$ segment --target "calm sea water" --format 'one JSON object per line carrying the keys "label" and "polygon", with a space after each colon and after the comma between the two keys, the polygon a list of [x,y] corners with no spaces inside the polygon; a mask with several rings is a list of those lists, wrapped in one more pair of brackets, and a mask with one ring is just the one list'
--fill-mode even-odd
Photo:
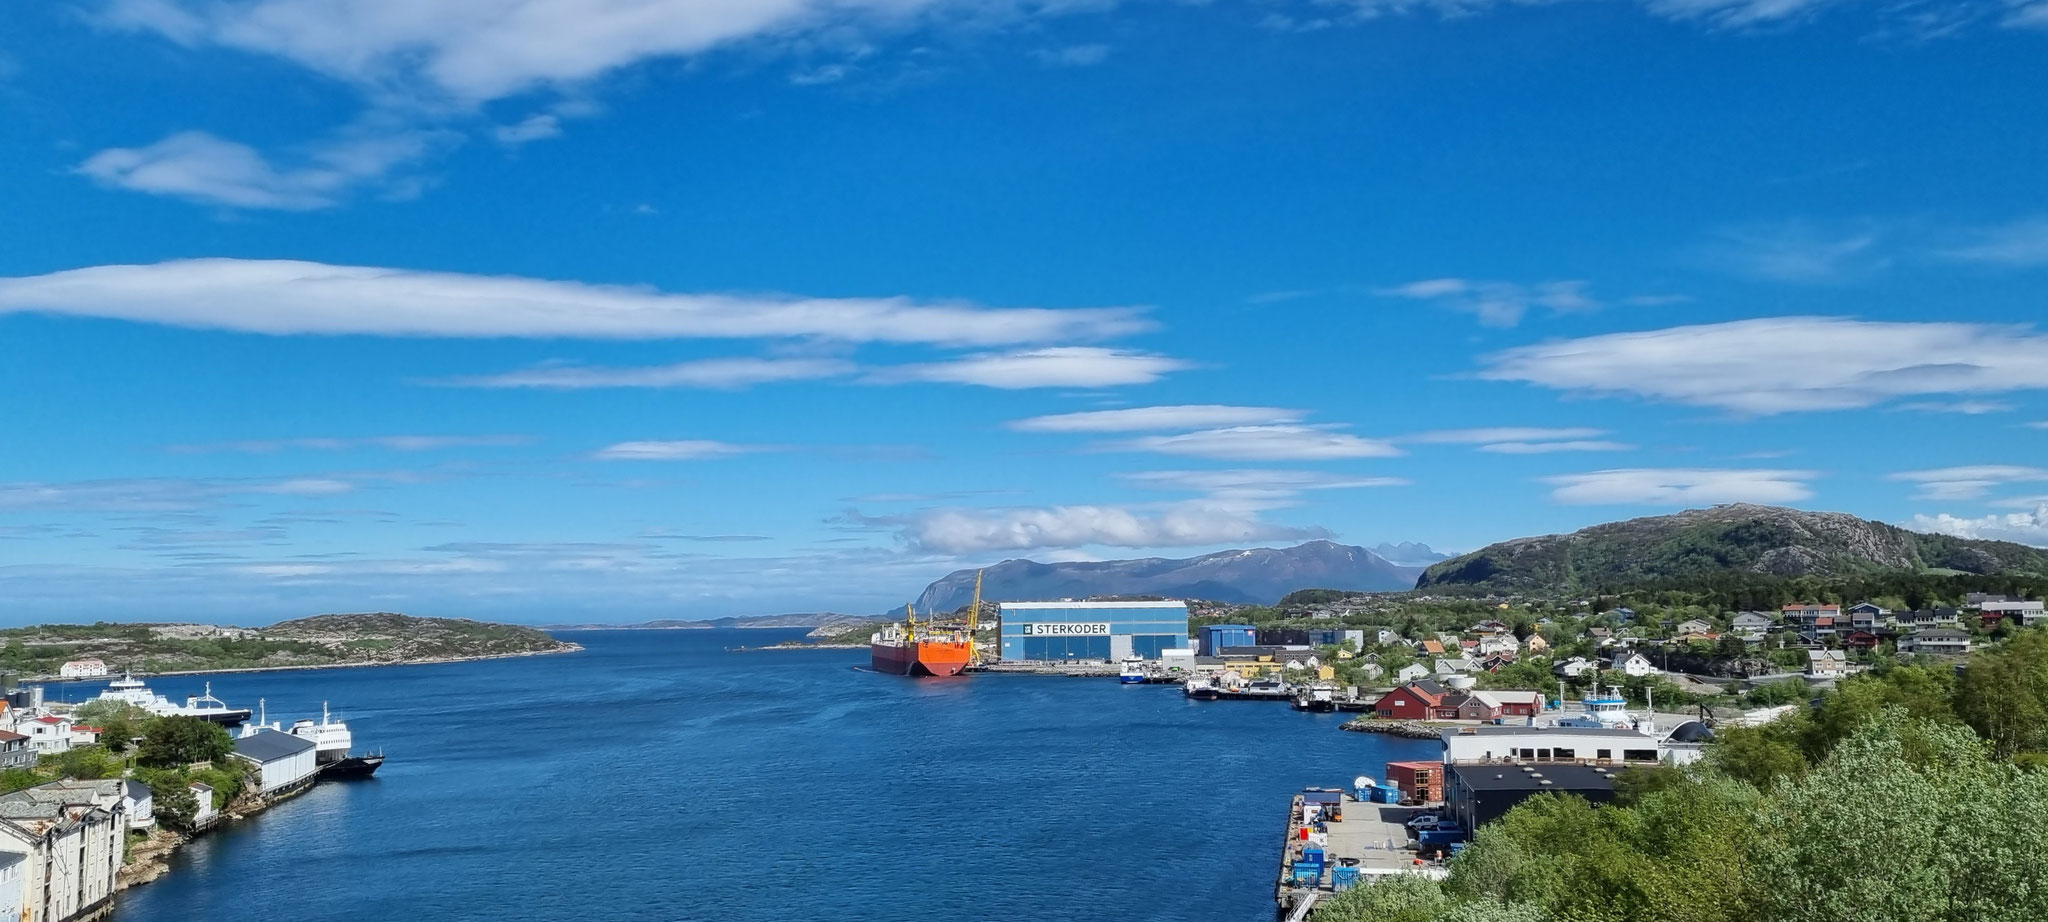
{"label": "calm sea water", "polygon": [[[1187,703],[1172,686],[1122,686],[1109,679],[994,677],[914,681],[862,671],[866,651],[727,652],[795,636],[797,631],[623,631],[568,634],[589,648],[582,654],[447,665],[213,676],[215,694],[239,706],[266,699],[273,719],[316,715],[325,699],[350,721],[359,748],[384,748],[391,759],[372,782],[323,784],[292,802],[203,838],[182,851],[166,878],[120,895],[116,922],[444,920],[888,920],[1270,920],[1270,890],[1287,796],[1301,787],[1381,773],[1386,760],[1432,756],[1436,744],[1338,732],[1335,715],[1304,715],[1267,703]],[[175,699],[199,691],[200,678],[160,679],[151,687]],[[72,698],[98,689],[70,685]]]}

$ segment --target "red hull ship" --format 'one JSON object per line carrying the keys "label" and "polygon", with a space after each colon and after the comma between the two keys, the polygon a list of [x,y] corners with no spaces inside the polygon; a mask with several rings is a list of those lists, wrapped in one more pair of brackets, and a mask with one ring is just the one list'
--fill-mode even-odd
{"label": "red hull ship", "polygon": [[871,636],[871,665],[875,671],[894,675],[947,677],[962,674],[975,659],[974,633],[977,627],[981,585],[978,573],[974,600],[968,614],[964,630],[920,628],[913,608],[906,605],[906,622],[899,624],[892,624]]}

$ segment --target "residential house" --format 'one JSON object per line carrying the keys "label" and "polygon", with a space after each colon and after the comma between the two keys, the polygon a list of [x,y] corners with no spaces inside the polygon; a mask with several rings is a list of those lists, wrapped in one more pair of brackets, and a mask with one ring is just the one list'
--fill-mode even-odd
{"label": "residential house", "polygon": [[2000,596],[1988,598],[1978,603],[1977,607],[1989,624],[1991,618],[1995,615],[2001,618],[2012,617],[2021,625],[2030,626],[2036,624],[2048,617],[2048,612],[2044,612],[2044,603],[2039,600],[2024,600]]}
{"label": "residential house", "polygon": [[1807,650],[1809,662],[1807,674],[1810,678],[1823,679],[1841,678],[1847,675],[1849,671],[1844,650]]}
{"label": "residential house", "polygon": [[1600,646],[1610,646],[1615,642],[1613,630],[1603,626],[1597,626],[1587,630],[1588,636]]}
{"label": "residential house", "polygon": [[1434,674],[1438,676],[1469,674],[1480,670],[1478,661],[1462,657],[1450,658],[1448,657],[1434,661]]}
{"label": "residential house", "polygon": [[1880,625],[1884,623],[1890,611],[1871,602],[1865,601],[1851,606],[1845,610],[1848,626],[1853,630],[1873,631]]}
{"label": "residential house", "polygon": [[1481,640],[1476,644],[1475,651],[1482,656],[1503,653],[1514,654],[1520,651],[1520,645],[1511,634],[1499,634],[1489,636]]}
{"label": "residential house", "polygon": [[95,658],[89,658],[80,660],[68,661],[60,666],[59,674],[61,678],[72,679],[105,677],[110,673],[107,666],[102,660]]}
{"label": "residential house", "polygon": [[24,885],[22,878],[27,859],[25,854],[10,852],[0,852],[0,922],[21,922],[23,909]]}
{"label": "residential house", "polygon": [[1897,612],[1894,616],[1895,623],[1902,628],[1910,628],[1936,626],[1952,626],[1960,623],[1960,612],[1954,608],[1932,608],[1919,610]]}
{"label": "residential house", "polygon": [[1834,635],[1842,615],[1841,606],[1837,604],[1797,603],[1782,606],[1782,619],[1802,634],[1818,637]]}
{"label": "residential house", "polygon": [[1631,677],[1641,677],[1656,674],[1661,671],[1646,657],[1642,653],[1632,652],[1614,658],[1609,668],[1620,671]]}
{"label": "residential house", "polygon": [[1677,635],[1700,635],[1713,633],[1714,625],[1707,620],[1695,618],[1678,623],[1673,629],[1673,633]]}
{"label": "residential house", "polygon": [[1582,657],[1573,657],[1565,661],[1556,664],[1553,668],[1553,673],[1561,677],[1570,678],[1577,678],[1598,671],[1598,665]]}
{"label": "residential house", "polygon": [[1533,654],[1546,653],[1551,647],[1550,643],[1540,634],[1533,634],[1523,643],[1529,653]]}
{"label": "residential house", "polygon": [[1865,630],[1856,630],[1842,637],[1842,644],[1845,649],[1866,651],[1873,650],[1879,646],[1880,638],[1875,633]]}
{"label": "residential house", "polygon": [[1509,625],[1497,620],[1484,620],[1472,626],[1470,633],[1486,635],[1494,635],[1511,632]]}
{"label": "residential house", "polygon": [[1382,718],[1408,719],[1415,720],[1428,719],[1435,708],[1439,706],[1446,694],[1445,688],[1432,681],[1421,680],[1409,682],[1390,691],[1381,697],[1375,705],[1375,713]]}
{"label": "residential house", "polygon": [[1517,658],[1511,653],[1496,653],[1487,656],[1479,661],[1479,668],[1490,673],[1497,672],[1502,668],[1515,662]]}
{"label": "residential house", "polygon": [[1413,663],[1397,671],[1395,675],[1396,682],[1407,683],[1425,679],[1431,674],[1429,668],[1419,663]]}
{"label": "residential house", "polygon": [[[11,768],[31,768],[38,762],[39,754],[29,746],[30,736],[15,732],[0,730],[0,769]],[[4,922],[5,917],[0,915],[0,922]]]}
{"label": "residential house", "polygon": [[1435,709],[1441,719],[1455,719],[1481,721],[1491,721],[1502,717],[1500,703],[1489,691],[1473,691],[1465,694],[1449,696]]}
{"label": "residential house", "polygon": [[1421,642],[1421,649],[1423,653],[1432,656],[1441,656],[1445,654],[1446,650],[1444,644],[1439,640],[1425,640]]}
{"label": "residential house", "polygon": [[22,895],[22,917],[37,922],[65,922],[99,915],[108,905],[114,892],[116,874],[122,866],[123,846],[128,820],[117,796],[109,808],[98,805],[99,794],[60,781],[0,796],[0,852],[21,855],[20,891]]}
{"label": "residential house", "polygon": [[1612,615],[1624,622],[1632,622],[1638,617],[1638,613],[1631,608],[1623,607],[1619,607],[1609,611],[1608,614]]}
{"label": "residential house", "polygon": [[1381,676],[1385,674],[1385,668],[1376,662],[1366,662],[1359,665],[1359,670],[1368,680],[1375,681],[1379,680]]}
{"label": "residential house", "polygon": [[71,748],[73,724],[69,719],[53,715],[42,715],[18,725],[18,730],[27,734],[29,738],[29,747],[37,752],[61,752]]}
{"label": "residential house", "polygon": [[1898,640],[1898,648],[1900,653],[1956,654],[1968,653],[1971,648],[1971,639],[1968,633],[1957,629],[1936,627],[1920,630],[1902,637]]}
{"label": "residential house", "polygon": [[1764,614],[1759,611],[1746,611],[1734,618],[1735,633],[1748,641],[1759,641],[1779,620]]}
{"label": "residential house", "polygon": [[1384,628],[1375,629],[1375,643],[1384,646],[1389,646],[1405,642],[1404,638],[1395,630]]}

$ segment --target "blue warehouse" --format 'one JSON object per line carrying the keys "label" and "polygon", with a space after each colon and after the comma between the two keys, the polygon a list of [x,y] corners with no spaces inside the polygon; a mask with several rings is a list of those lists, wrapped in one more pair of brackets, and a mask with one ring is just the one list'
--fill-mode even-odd
{"label": "blue warehouse", "polygon": [[1189,648],[1187,605],[1180,601],[1106,602],[1002,602],[1001,657],[1003,661],[1121,660],[1130,656],[1158,660],[1163,650]]}

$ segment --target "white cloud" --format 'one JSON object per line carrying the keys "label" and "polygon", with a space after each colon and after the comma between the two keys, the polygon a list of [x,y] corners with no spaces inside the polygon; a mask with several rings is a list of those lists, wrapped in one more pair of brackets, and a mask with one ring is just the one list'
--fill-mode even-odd
{"label": "white cloud", "polygon": [[1558,314],[1593,310],[1601,305],[1585,293],[1586,282],[1580,281],[1553,281],[1527,285],[1516,283],[1448,278],[1439,278],[1414,282],[1377,291],[1382,296],[1428,301],[1477,317],[1482,326],[1514,327],[1532,307],[1541,307]]}
{"label": "white cloud", "polygon": [[1919,484],[1914,498],[1932,500],[1970,499],[1980,497],[1997,487],[2017,483],[2048,482],[2048,468],[2017,465],[1973,465],[1893,473],[1889,479]]}
{"label": "white cloud", "polygon": [[1635,445],[1609,440],[1570,440],[1554,442],[1509,442],[1485,444],[1478,448],[1482,452],[1522,455],[1573,452],[1631,451],[1635,449]]}
{"label": "white cloud", "polygon": [[618,443],[604,448],[591,455],[596,460],[652,460],[659,461],[716,459],[757,452],[778,450],[777,446],[743,445],[710,440],[671,440],[667,441],[637,441]]}
{"label": "white cloud", "polygon": [[53,482],[22,482],[0,483],[0,513],[47,511],[102,513],[178,513],[212,509],[221,506],[229,497],[263,495],[316,496],[351,492],[356,484],[340,477],[310,477],[279,479],[232,478],[138,478]]}
{"label": "white cloud", "polygon": [[1007,426],[1013,430],[1043,432],[1121,432],[1190,429],[1299,422],[1306,415],[1303,411],[1269,407],[1214,405],[1173,405],[1070,413],[1035,417],[1011,421]]}
{"label": "white cloud", "polygon": [[253,492],[273,493],[288,495],[331,495],[350,492],[355,488],[354,484],[347,481],[324,478],[301,478],[283,481],[254,488]]}
{"label": "white cloud", "polygon": [[1484,427],[1462,429],[1429,431],[1401,437],[1399,441],[1435,444],[1470,444],[1512,442],[1529,442],[1592,438],[1605,435],[1608,430],[1584,427]]}
{"label": "white cloud", "polygon": [[2023,427],[2037,429],[2048,429],[2048,420],[2043,420],[2023,424]]}
{"label": "white cloud", "polygon": [[1541,478],[1541,482],[1554,486],[1550,496],[1556,502],[1578,504],[1706,505],[1741,502],[1774,504],[1803,500],[1813,495],[1806,482],[1817,476],[1816,472],[1793,470],[1710,469],[1616,469]]}
{"label": "white cloud", "polygon": [[2048,547],[2048,502],[2041,502],[2027,512],[1987,515],[1980,517],[1960,517],[1945,513],[1934,515],[1915,515],[1906,527],[1919,531],[1946,534],[1965,538],[2008,541],[2039,547]]}
{"label": "white cloud", "polygon": [[1093,388],[1151,383],[1168,373],[1194,367],[1187,361],[1153,354],[1097,347],[1052,347],[1008,353],[984,353],[938,363],[900,366],[876,371],[868,377],[872,383],[898,383],[912,381],[967,384],[1003,389],[1058,387]]}
{"label": "white cloud", "polygon": [[2039,2],[2025,3],[2012,3],[2010,12],[2003,22],[2007,28],[2030,28],[2048,30],[2048,2]]}
{"label": "white cloud", "polygon": [[[1968,233],[1969,242],[1940,254],[1950,259],[2017,268],[2048,265],[2048,218],[2036,217],[2012,222],[2001,226],[1977,229]],[[2048,2],[2041,5],[2044,26],[2048,26]]]}
{"label": "white cloud", "polygon": [[1093,545],[1132,548],[1197,546],[1225,543],[1329,537],[1326,529],[1288,526],[1265,521],[1239,507],[1192,502],[1153,508],[1085,505],[1006,509],[941,509],[921,514],[902,526],[902,537],[916,549],[955,554],[1052,548],[1070,549]]}
{"label": "white cloud", "polygon": [[820,358],[728,358],[693,361],[660,366],[613,368],[569,365],[550,365],[490,375],[453,378],[437,382],[449,386],[479,388],[582,389],[607,388],[680,388],[737,389],[759,384],[832,378],[852,374],[856,367],[849,361]]}
{"label": "white cloud", "polygon": [[1971,400],[1962,401],[1917,401],[1900,404],[1895,409],[1906,411],[1929,413],[1969,415],[1982,415],[1996,413],[2009,412],[2017,408],[2012,404],[1993,401]]}
{"label": "white cloud", "polygon": [[143,265],[102,266],[0,280],[0,312],[42,312],[274,335],[293,334],[620,339],[711,338],[818,338],[843,341],[987,345],[1111,337],[1150,327],[1133,309],[995,309],[954,302],[920,302],[905,298],[806,298],[797,296],[665,293],[647,288],[278,260],[195,259]]}
{"label": "white cloud", "polygon": [[313,146],[299,157],[297,165],[281,167],[252,147],[200,131],[179,132],[144,147],[103,149],[80,164],[77,171],[106,186],[237,208],[305,211],[333,206],[354,189],[382,182],[389,173],[424,156],[449,142],[450,134],[424,130],[398,130],[379,133],[360,132]]}
{"label": "white cloud", "polygon": [[291,450],[310,450],[333,451],[375,448],[405,452],[431,451],[465,447],[507,447],[527,444],[533,441],[531,437],[518,435],[451,436],[445,435],[393,435],[366,437],[318,437],[263,440],[247,440],[222,443],[171,446],[170,450],[179,453],[237,452],[241,453],[268,454]]}
{"label": "white cloud", "polygon": [[558,137],[561,133],[560,117],[551,113],[539,113],[513,124],[501,126],[494,131],[494,135],[499,142],[509,145],[518,145]]}
{"label": "white cloud", "polygon": [[1483,358],[1482,379],[1525,382],[1564,391],[1606,395],[1628,395],[1760,415],[1798,411],[1855,409],[1909,396],[2007,392],[2048,388],[2048,338],[2027,328],[1960,323],[1895,323],[1819,317],[1780,317],[1562,340],[1505,350]]}
{"label": "white cloud", "polygon": [[1323,460],[1398,456],[1404,452],[1387,441],[1360,437],[1333,431],[1327,426],[1268,425],[1223,428],[1172,435],[1144,437],[1110,445],[1117,449],[1230,460],[1270,461],[1281,460]]}
{"label": "white cloud", "polygon": [[1736,29],[1771,24],[1804,17],[1833,4],[1834,0],[1645,0],[1645,7],[1655,14],[1669,19],[1701,21],[1717,27]]}

